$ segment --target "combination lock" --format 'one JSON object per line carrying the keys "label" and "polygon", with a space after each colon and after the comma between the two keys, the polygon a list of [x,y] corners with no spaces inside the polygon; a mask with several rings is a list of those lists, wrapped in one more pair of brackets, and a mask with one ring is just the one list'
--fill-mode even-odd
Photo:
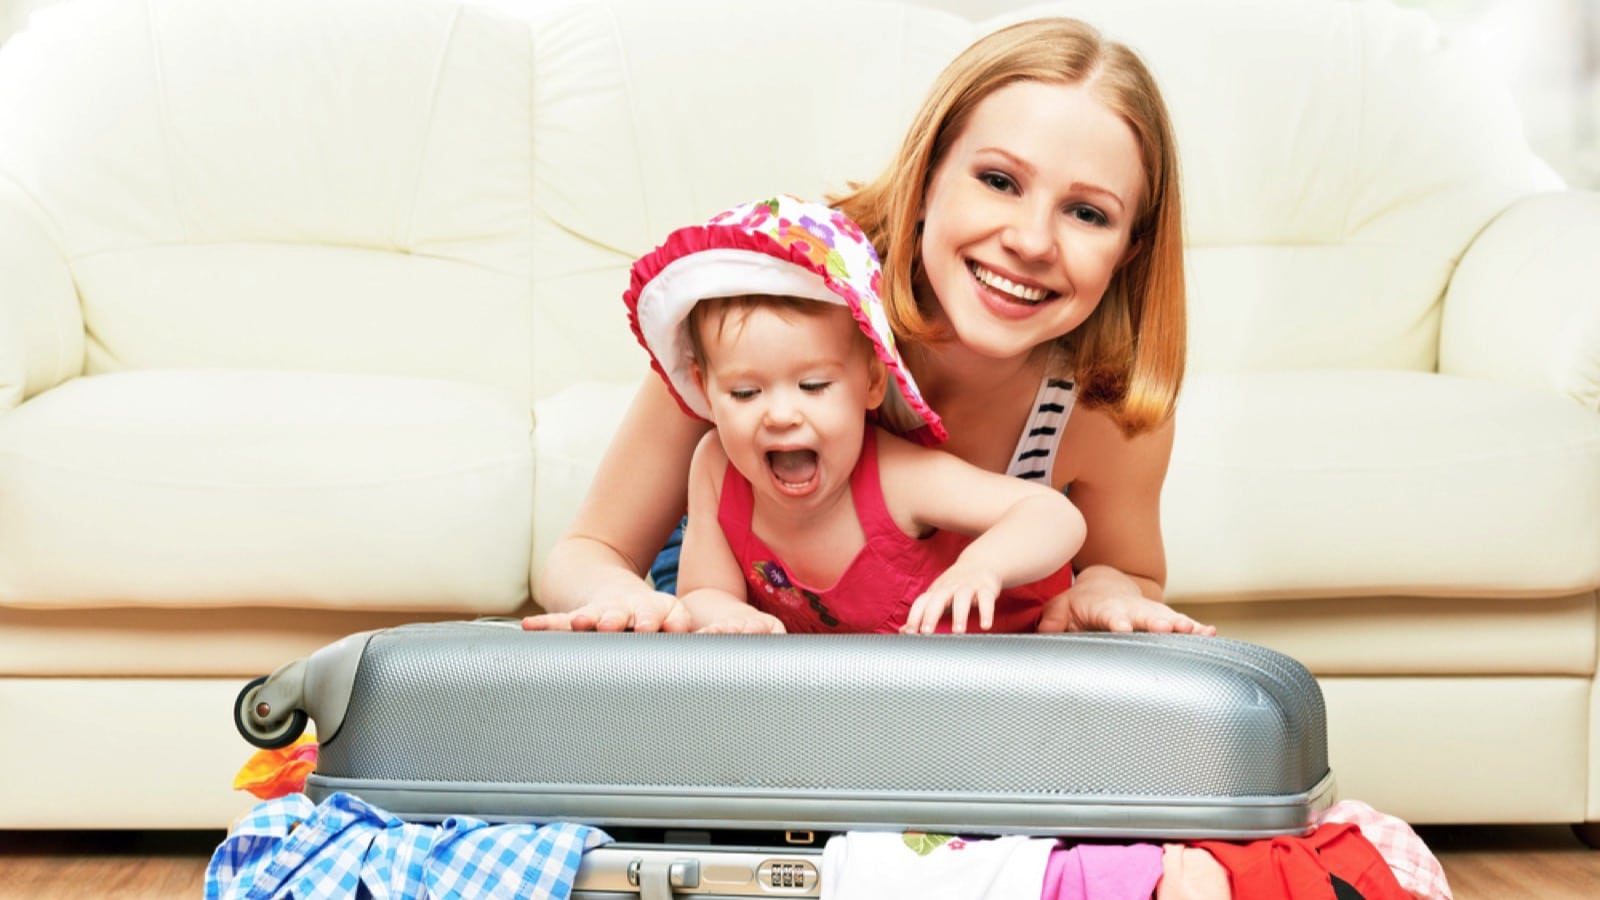
{"label": "combination lock", "polygon": [[816,886],[819,877],[816,867],[810,862],[802,860],[768,860],[761,864],[758,871],[758,879],[763,886],[775,890],[807,891]]}

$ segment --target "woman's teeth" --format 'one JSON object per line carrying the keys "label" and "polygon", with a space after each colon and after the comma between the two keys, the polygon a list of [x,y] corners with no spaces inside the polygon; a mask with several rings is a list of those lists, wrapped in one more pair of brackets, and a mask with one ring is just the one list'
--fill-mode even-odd
{"label": "woman's teeth", "polygon": [[975,278],[986,286],[1005,294],[1021,302],[1030,303],[1039,303],[1048,297],[1050,292],[1044,289],[1028,287],[1016,283],[973,262],[970,267]]}

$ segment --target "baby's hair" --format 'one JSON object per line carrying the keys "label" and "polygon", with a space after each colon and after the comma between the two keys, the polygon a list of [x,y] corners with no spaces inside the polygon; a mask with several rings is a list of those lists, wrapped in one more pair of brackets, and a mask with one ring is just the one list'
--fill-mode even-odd
{"label": "baby's hair", "polygon": [[922,209],[931,177],[967,124],[978,104],[1001,88],[1021,82],[1088,86],[1093,95],[1128,124],[1140,149],[1145,176],[1141,204],[1130,231],[1130,259],[1118,270],[1099,306],[1083,324],[1062,339],[1084,404],[1111,409],[1125,433],[1139,433],[1163,422],[1173,413],[1185,363],[1185,298],[1180,198],[1176,149],[1169,116],[1154,78],[1139,57],[1125,45],[1105,40],[1093,27],[1068,17],[1026,21],[989,34],[968,47],[939,76],[889,167],[876,179],[835,200],[835,205],[863,228],[884,261],[883,298],[895,334],[919,341],[947,340],[951,335],[918,302],[932,303],[920,257]]}
{"label": "baby's hair", "polygon": [[[707,357],[702,328],[714,320],[719,337],[728,328],[731,320],[734,328],[742,330],[745,321],[751,312],[760,309],[769,309],[784,318],[788,315],[817,316],[836,310],[849,314],[848,310],[841,305],[813,299],[787,295],[757,294],[756,293],[702,299],[692,307],[687,318],[687,324],[693,360],[704,366]],[[859,346],[864,347],[870,356],[872,350],[871,339],[858,329]]]}

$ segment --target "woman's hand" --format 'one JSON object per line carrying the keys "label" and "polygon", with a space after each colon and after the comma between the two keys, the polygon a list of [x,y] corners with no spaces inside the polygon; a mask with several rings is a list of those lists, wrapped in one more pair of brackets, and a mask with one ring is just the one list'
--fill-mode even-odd
{"label": "woman's hand", "polygon": [[1042,633],[1087,631],[1185,633],[1214,637],[1216,630],[1172,609],[1164,603],[1146,597],[1137,581],[1108,566],[1092,566],[1080,572],[1069,590],[1051,599],[1046,605],[1037,630]]}
{"label": "woman's hand", "polygon": [[685,632],[691,629],[690,613],[673,595],[641,588],[639,592],[591,602],[572,611],[529,616],[522,620],[522,629],[532,631],[659,632]]}

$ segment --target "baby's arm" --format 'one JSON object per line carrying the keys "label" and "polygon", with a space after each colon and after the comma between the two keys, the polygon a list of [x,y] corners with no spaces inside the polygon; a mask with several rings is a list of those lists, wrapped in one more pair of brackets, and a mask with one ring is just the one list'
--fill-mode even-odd
{"label": "baby's arm", "polygon": [[758,610],[747,602],[746,584],[738,562],[720,526],[718,514],[722,481],[729,463],[714,429],[702,438],[690,464],[688,513],[679,571],[680,601],[690,615],[690,628],[697,631],[724,633],[782,633],[784,629],[779,619]]}
{"label": "baby's arm", "polygon": [[914,601],[903,631],[931,633],[947,608],[952,612],[952,631],[963,632],[972,608],[977,607],[981,629],[992,627],[995,602],[1001,590],[1045,578],[1070,562],[1086,538],[1083,517],[1065,496],[1045,486],[978,468],[948,453],[914,445],[900,439],[880,439],[879,465],[885,500],[897,523],[913,532],[932,527],[955,531],[975,538],[952,565]]}

